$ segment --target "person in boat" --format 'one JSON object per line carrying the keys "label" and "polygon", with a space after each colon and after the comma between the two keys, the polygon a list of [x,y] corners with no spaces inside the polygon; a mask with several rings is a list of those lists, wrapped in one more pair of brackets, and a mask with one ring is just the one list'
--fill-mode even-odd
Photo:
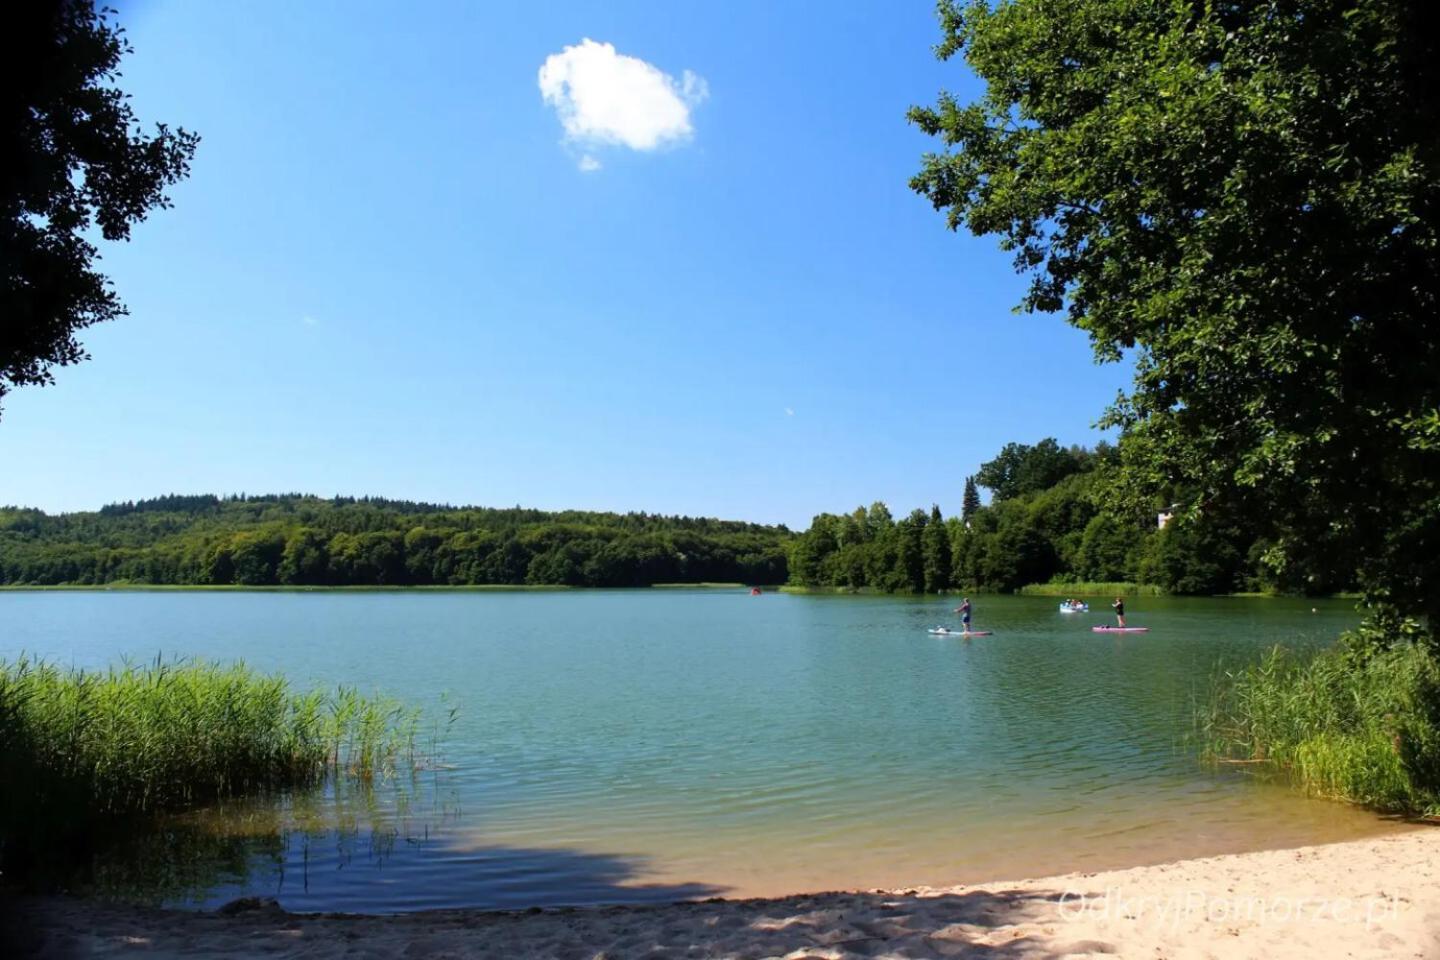
{"label": "person in boat", "polygon": [[1123,597],[1117,597],[1112,605],[1112,609],[1115,611],[1118,627],[1125,628],[1125,609]]}
{"label": "person in boat", "polygon": [[961,606],[956,608],[956,612],[961,614],[962,628],[963,632],[970,632],[972,608],[971,603],[968,598],[963,598]]}

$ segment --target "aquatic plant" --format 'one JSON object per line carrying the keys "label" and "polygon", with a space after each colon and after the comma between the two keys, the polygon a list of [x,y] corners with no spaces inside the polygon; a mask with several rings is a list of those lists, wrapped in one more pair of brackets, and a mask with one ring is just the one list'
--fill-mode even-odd
{"label": "aquatic plant", "polygon": [[1367,649],[1358,635],[1316,654],[1300,654],[1277,647],[1257,664],[1219,674],[1199,714],[1197,728],[1205,757],[1218,765],[1234,764],[1291,781],[1313,795],[1357,803],[1383,811],[1407,814],[1440,814],[1440,663],[1427,645],[1406,639],[1386,648]]}
{"label": "aquatic plant", "polygon": [[21,848],[30,856],[46,843],[87,846],[95,834],[130,817],[180,810],[215,800],[315,784],[330,776],[369,781],[416,764],[415,740],[420,714],[393,700],[344,687],[325,692],[296,693],[283,677],[262,674],[242,664],[163,660],[91,672],[24,658],[0,664],[0,784],[0,862],[11,868]]}

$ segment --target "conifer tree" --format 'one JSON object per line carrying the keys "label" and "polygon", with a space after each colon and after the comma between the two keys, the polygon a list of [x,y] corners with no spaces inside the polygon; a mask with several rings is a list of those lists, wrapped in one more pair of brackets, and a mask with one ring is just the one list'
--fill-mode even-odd
{"label": "conifer tree", "polygon": [[933,505],[929,520],[923,534],[924,568],[924,590],[928,593],[937,593],[950,587],[952,575],[952,562],[948,531],[945,525],[938,505]]}
{"label": "conifer tree", "polygon": [[967,476],[965,481],[961,517],[963,522],[968,525],[972,517],[981,505],[977,487],[973,476]]}

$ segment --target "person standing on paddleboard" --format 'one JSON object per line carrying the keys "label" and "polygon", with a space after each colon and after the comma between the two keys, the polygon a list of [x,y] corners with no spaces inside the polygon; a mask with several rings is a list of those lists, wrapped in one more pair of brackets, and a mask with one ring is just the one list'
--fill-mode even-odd
{"label": "person standing on paddleboard", "polygon": [[968,598],[963,598],[962,605],[954,611],[961,614],[962,626],[963,632],[970,633],[972,607]]}
{"label": "person standing on paddleboard", "polygon": [[1117,597],[1111,607],[1115,612],[1119,628],[1125,628],[1125,609],[1123,597]]}

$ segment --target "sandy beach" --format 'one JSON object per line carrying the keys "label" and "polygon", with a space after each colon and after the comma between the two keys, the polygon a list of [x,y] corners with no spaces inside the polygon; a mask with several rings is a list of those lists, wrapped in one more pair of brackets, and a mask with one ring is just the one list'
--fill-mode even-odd
{"label": "sandy beach", "polygon": [[717,900],[660,905],[496,912],[444,911],[392,916],[291,915],[269,902],[241,901],[212,914],[157,910],[58,897],[22,899],[9,902],[10,957],[196,957],[437,960],[466,957],[626,960],[630,958],[896,958],[953,957],[1038,958],[1108,956],[1156,958],[1440,958],[1440,829],[1425,828],[1363,841],[1198,859],[1125,870],[940,888],[842,892],[749,900]]}

